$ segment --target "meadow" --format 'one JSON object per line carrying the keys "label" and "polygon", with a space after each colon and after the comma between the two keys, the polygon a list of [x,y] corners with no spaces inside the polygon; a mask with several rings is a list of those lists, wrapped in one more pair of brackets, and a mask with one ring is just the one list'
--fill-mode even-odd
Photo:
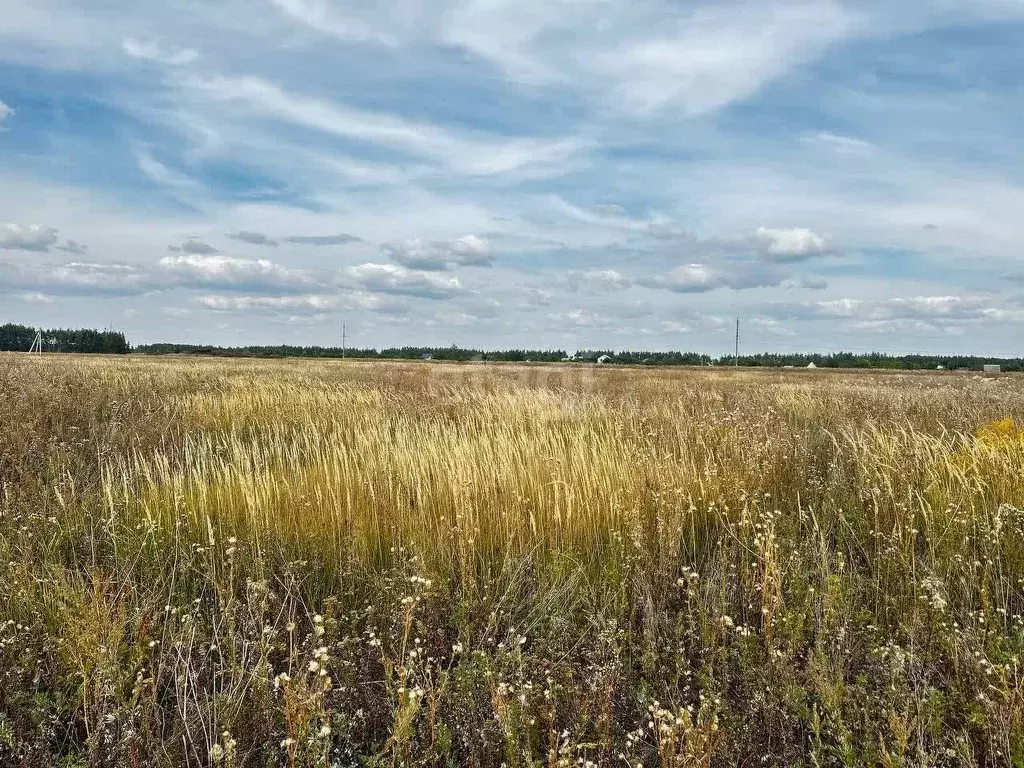
{"label": "meadow", "polygon": [[11,355],[0,356],[0,765],[7,766],[768,766],[1024,766],[1024,378],[1013,375],[635,368],[337,361],[224,360]]}

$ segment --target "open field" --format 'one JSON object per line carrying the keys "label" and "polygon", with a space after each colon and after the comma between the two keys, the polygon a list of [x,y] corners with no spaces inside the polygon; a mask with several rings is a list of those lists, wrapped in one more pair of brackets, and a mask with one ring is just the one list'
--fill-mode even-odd
{"label": "open field", "polygon": [[21,766],[761,765],[1024,766],[1024,433],[1024,378],[926,374],[637,369],[296,361],[130,359],[8,355],[0,364],[0,765]]}

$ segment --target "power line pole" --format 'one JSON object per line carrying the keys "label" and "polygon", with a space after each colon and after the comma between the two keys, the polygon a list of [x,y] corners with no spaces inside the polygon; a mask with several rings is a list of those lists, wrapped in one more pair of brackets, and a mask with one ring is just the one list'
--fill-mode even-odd
{"label": "power line pole", "polygon": [[737,316],[736,321],[735,347],[734,362],[734,367],[738,367],[738,354],[740,334],[740,320]]}
{"label": "power line pole", "polygon": [[42,354],[42,339],[41,330],[37,330],[31,346],[28,353],[33,354],[31,353]]}

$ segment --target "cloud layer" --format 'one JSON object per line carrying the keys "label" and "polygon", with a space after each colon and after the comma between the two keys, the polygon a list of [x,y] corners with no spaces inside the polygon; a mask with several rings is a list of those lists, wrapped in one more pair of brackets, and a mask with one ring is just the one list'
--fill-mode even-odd
{"label": "cloud layer", "polygon": [[460,342],[485,346],[682,347],[717,353],[729,348],[736,315],[751,349],[800,348],[1015,352],[1023,320],[1018,302],[1024,177],[1018,129],[1024,110],[1010,73],[1024,65],[1017,39],[1024,35],[1024,6],[1010,2],[819,0],[712,1],[413,0],[402,4],[270,0],[83,6],[70,0],[8,0],[0,38],[0,222],[0,295],[8,320],[102,326],[121,318],[132,339],[253,343],[288,339],[333,344],[341,318],[362,345]]}

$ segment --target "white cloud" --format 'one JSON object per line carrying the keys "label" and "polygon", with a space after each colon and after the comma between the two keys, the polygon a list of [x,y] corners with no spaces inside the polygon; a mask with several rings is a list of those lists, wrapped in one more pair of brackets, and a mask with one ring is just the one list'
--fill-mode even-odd
{"label": "white cloud", "polygon": [[[1024,322],[1024,304],[1019,299],[987,295],[919,295],[875,299],[843,298],[776,306],[776,313],[798,319],[827,318],[853,322],[853,327],[870,330],[899,327],[897,321],[919,321],[933,324],[944,323],[976,323],[985,321],[1012,322]],[[908,322],[903,329],[913,329]]]}
{"label": "white cloud", "polygon": [[199,59],[199,53],[193,49],[183,48],[172,51],[164,49],[157,40],[141,41],[129,37],[122,40],[122,50],[132,58],[150,61],[170,66],[183,66],[194,62]]}
{"label": "white cloud", "polygon": [[444,271],[453,269],[458,266],[492,266],[494,259],[493,252],[488,241],[484,238],[473,235],[466,235],[446,241],[425,243],[416,238],[412,238],[398,245],[385,245],[381,251],[393,261],[407,268],[430,271]]}
{"label": "white cloud", "polygon": [[577,308],[560,313],[549,315],[549,319],[558,324],[582,328],[606,328],[609,324],[609,319],[601,313],[589,309]]}
{"label": "white cloud", "polygon": [[627,288],[632,285],[632,281],[618,270],[610,269],[602,270],[590,270],[579,273],[578,280],[580,284],[596,290],[619,290]]}
{"label": "white cloud", "polygon": [[740,290],[781,286],[788,277],[788,273],[774,265],[743,260],[725,261],[715,266],[704,263],[691,263],[676,267],[664,274],[638,280],[638,284],[653,288],[660,288],[679,293],[705,293],[721,288]]}
{"label": "white cloud", "polygon": [[470,234],[456,238],[448,242],[446,246],[456,263],[462,265],[489,266],[493,260],[491,247],[486,238]]}
{"label": "white cloud", "polygon": [[782,229],[759,227],[755,232],[752,238],[755,244],[768,259],[781,262],[800,261],[829,252],[829,244],[825,237],[805,228],[796,228]]}
{"label": "white cloud", "polygon": [[37,225],[22,226],[14,223],[8,223],[0,226],[0,250],[20,250],[36,252],[46,252],[57,243],[57,229],[52,227]]}
{"label": "white cloud", "polygon": [[248,259],[219,255],[190,254],[162,257],[159,263],[161,270],[181,284],[235,286],[239,289],[261,287],[278,290],[307,286],[313,283],[313,279],[304,272],[287,268],[267,259]]}
{"label": "white cloud", "polygon": [[658,326],[660,331],[666,334],[684,334],[688,333],[692,330],[689,325],[675,321],[661,321]]}
{"label": "white cloud", "polygon": [[320,312],[336,309],[343,304],[341,296],[315,294],[283,296],[247,295],[223,295],[214,294],[197,297],[196,302],[204,308],[219,311],[243,312],[268,310],[273,311],[315,311]]}
{"label": "white cloud", "polygon": [[401,266],[390,264],[365,263],[358,266],[346,268],[341,275],[342,283],[350,283],[370,292],[409,296],[432,299],[449,298],[463,292],[463,287],[458,278],[453,276],[449,277],[425,271],[414,270]]}
{"label": "white cloud", "polygon": [[7,289],[19,289],[32,293],[93,296],[126,295],[140,293],[157,287],[150,272],[135,265],[116,263],[71,262],[64,264],[17,264],[0,262],[0,291]]}
{"label": "white cloud", "polygon": [[50,305],[54,303],[54,298],[41,292],[29,292],[20,295],[21,300],[29,303],[46,305]]}
{"label": "white cloud", "polygon": [[723,276],[703,264],[687,264],[675,268],[669,271],[657,284],[672,291],[683,293],[709,291],[724,285],[725,281]]}
{"label": "white cloud", "polygon": [[7,104],[0,100],[0,126],[3,126],[7,118],[11,116],[14,112]]}
{"label": "white cloud", "polygon": [[795,332],[778,320],[768,317],[752,317],[745,323],[756,331],[781,336],[795,336]]}

